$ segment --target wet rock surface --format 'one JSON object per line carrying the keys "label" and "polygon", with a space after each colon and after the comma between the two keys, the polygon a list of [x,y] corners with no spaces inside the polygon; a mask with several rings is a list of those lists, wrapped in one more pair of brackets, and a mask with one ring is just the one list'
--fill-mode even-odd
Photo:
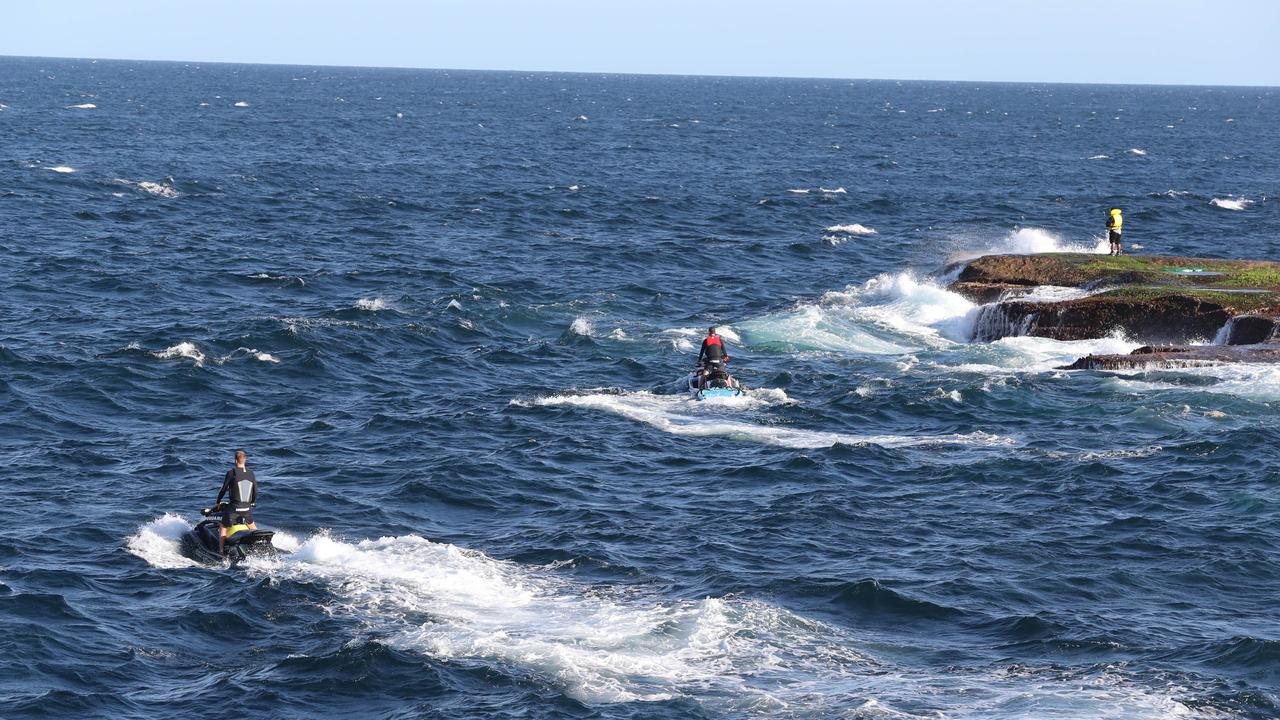
{"label": "wet rock surface", "polygon": [[[1277,362],[1280,358],[1273,343],[1280,342],[1280,263],[1252,260],[1230,260],[1168,256],[1114,256],[1060,252],[1056,254],[983,256],[957,268],[949,289],[983,305],[974,325],[974,341],[994,341],[1003,337],[1025,335],[1068,341],[1102,338],[1117,332],[1150,345],[1130,355],[1089,356],[1070,368],[1128,368],[1163,364],[1225,362]],[[1060,299],[1036,297],[1033,290],[1046,286],[1077,289],[1077,296]]]}

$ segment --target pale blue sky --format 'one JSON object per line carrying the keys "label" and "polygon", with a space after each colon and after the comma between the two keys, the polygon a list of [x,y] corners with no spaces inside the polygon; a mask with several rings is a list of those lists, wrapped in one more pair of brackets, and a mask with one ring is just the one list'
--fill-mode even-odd
{"label": "pale blue sky", "polygon": [[892,0],[884,2],[813,0],[763,2],[758,0],[547,0],[524,2],[497,0],[208,0],[199,4],[179,0],[5,0],[0,28],[0,55],[15,55],[447,68],[860,78],[1259,85],[1280,85],[1280,0],[1160,0],[954,1]]}

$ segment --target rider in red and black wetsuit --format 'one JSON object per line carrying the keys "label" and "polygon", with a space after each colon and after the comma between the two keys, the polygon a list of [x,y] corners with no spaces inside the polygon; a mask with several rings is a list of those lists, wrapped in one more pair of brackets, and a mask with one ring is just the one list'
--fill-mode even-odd
{"label": "rider in red and black wetsuit", "polygon": [[726,346],[716,331],[716,327],[712,326],[708,330],[708,334],[701,346],[697,367],[699,378],[699,386],[704,387],[713,361],[718,361],[722,368],[724,363],[730,360]]}

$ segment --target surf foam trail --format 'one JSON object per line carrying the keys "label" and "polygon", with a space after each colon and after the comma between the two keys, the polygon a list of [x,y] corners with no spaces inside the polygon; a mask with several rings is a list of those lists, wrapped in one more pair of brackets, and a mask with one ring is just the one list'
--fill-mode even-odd
{"label": "surf foam trail", "polygon": [[788,448],[807,449],[825,448],[837,445],[876,445],[889,448],[930,445],[1007,446],[1014,443],[1010,439],[985,433],[933,435],[852,434],[818,431],[725,418],[726,411],[748,409],[789,402],[782,390],[750,390],[747,395],[735,398],[720,398],[699,402],[680,396],[655,395],[647,392],[613,394],[605,393],[541,397],[531,403],[538,406],[569,406],[607,412],[649,425],[665,432],[686,437],[720,437]]}
{"label": "surf foam trail", "polygon": [[[242,564],[248,574],[283,582],[320,583],[336,601],[331,608],[358,621],[361,631],[397,648],[442,661],[475,660],[521,676],[533,675],[586,705],[682,700],[697,703],[710,715],[813,718],[852,714],[892,717],[1021,718],[1033,709],[1043,718],[1136,718],[1197,717],[1172,695],[1140,686],[1115,672],[1019,666],[1017,672],[952,666],[943,670],[895,665],[876,657],[869,642],[848,631],[761,601],[736,598],[669,600],[631,589],[585,586],[546,570],[495,559],[480,552],[411,535],[348,542],[320,533],[292,546],[292,554],[275,559],[253,558]],[[188,527],[182,517],[166,515],[142,526],[127,542],[130,551],[160,568],[190,567],[178,551],[176,538]]]}

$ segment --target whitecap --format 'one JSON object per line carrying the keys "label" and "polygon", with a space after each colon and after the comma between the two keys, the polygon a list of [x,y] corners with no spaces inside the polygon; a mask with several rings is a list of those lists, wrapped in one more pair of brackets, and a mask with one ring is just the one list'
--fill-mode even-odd
{"label": "whitecap", "polygon": [[96,109],[97,107],[94,103],[82,103],[68,106],[67,105],[67,109]]}
{"label": "whitecap", "polygon": [[200,367],[204,364],[206,357],[194,343],[185,341],[152,354],[159,359],[169,359],[186,358],[194,361],[195,366]]}
{"label": "whitecap", "polygon": [[584,316],[578,316],[570,325],[569,331],[580,336],[589,337],[592,335],[594,329],[589,319]]}
{"label": "whitecap", "polygon": [[799,188],[787,189],[787,193],[800,194],[806,194],[810,193],[810,189]]}
{"label": "whitecap", "polygon": [[1209,202],[1215,206],[1224,209],[1236,211],[1241,211],[1245,209],[1255,201],[1245,198],[1237,198],[1229,197],[1227,198],[1214,198]]}
{"label": "whitecap", "polygon": [[175,198],[179,196],[179,192],[174,188],[167,184],[146,181],[136,183],[137,187],[147,193],[157,196],[167,198]]}
{"label": "whitecap", "polygon": [[68,174],[78,172],[75,168],[63,165],[53,166],[43,168],[61,174]]}
{"label": "whitecap", "polygon": [[381,298],[360,298],[355,304],[355,308],[364,311],[374,312],[383,310],[388,307],[387,303]]}
{"label": "whitecap", "polygon": [[1146,150],[1139,148],[1130,148],[1127,152],[1134,155],[1139,156],[1145,156],[1148,154]]}
{"label": "whitecap", "polygon": [[839,187],[831,189],[823,187],[820,187],[819,189],[821,193],[828,194],[847,194],[847,190],[843,187]]}
{"label": "whitecap", "polygon": [[826,228],[827,232],[851,235],[873,235],[878,233],[875,229],[860,224],[854,223],[855,224],[834,225]]}
{"label": "whitecap", "polygon": [[238,101],[234,103],[234,107],[245,108],[249,107],[249,102],[241,100],[243,101]]}
{"label": "whitecap", "polygon": [[1105,154],[1098,154],[1086,158],[1090,160],[1095,160],[1110,159],[1110,156]]}

